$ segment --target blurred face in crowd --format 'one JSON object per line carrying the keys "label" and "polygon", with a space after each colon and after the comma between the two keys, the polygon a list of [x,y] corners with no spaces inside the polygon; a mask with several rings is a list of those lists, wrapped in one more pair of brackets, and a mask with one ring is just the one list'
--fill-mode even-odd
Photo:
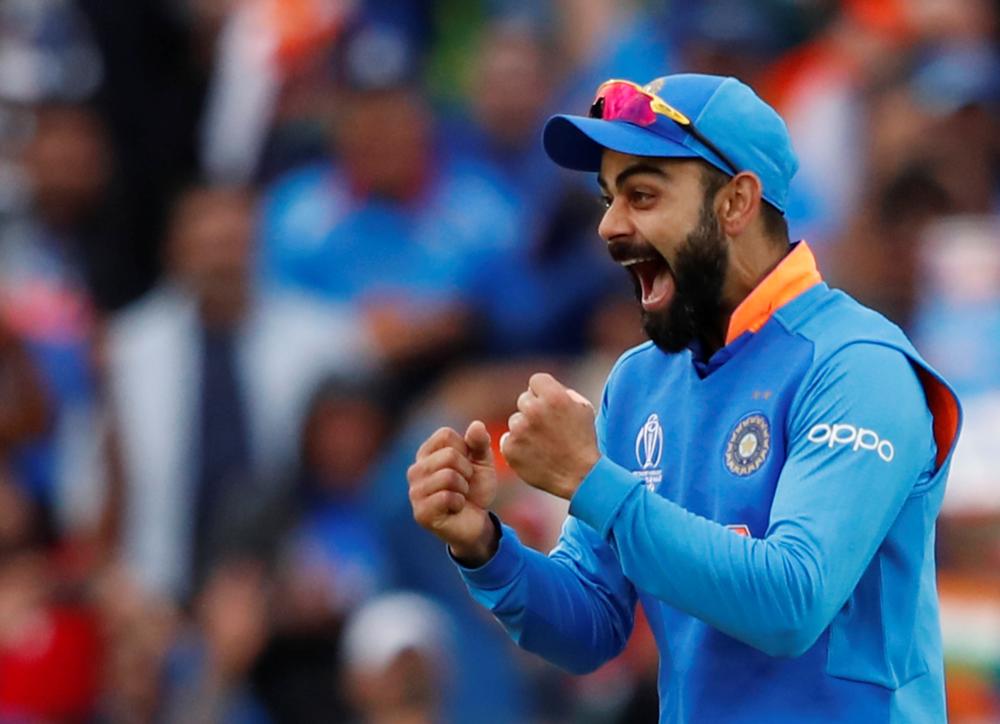
{"label": "blurred face in crowd", "polygon": [[955,205],[954,213],[991,213],[995,202],[995,149],[1000,148],[1000,132],[995,114],[982,104],[973,102],[954,108],[937,108],[922,101],[913,88],[904,83],[899,83],[884,90],[868,104],[865,135],[868,145],[868,167],[876,185],[887,185],[905,169],[921,167],[927,170]]}
{"label": "blurred face in crowd", "polygon": [[905,4],[908,19],[920,37],[939,41],[976,39],[996,29],[996,3],[991,0],[908,0]]}
{"label": "blurred face in crowd", "polygon": [[43,108],[38,111],[35,132],[25,151],[24,163],[32,184],[32,192],[36,208],[46,221],[56,227],[70,227],[85,219],[102,200],[109,182],[110,170],[110,149],[102,123],[96,114],[86,108],[66,106]]}
{"label": "blurred face in crowd", "polygon": [[347,92],[341,102],[335,129],[336,148],[353,186],[358,192],[402,200],[410,198],[419,192],[429,162],[430,116],[426,103],[412,90],[399,88],[380,90]]}
{"label": "blurred face in crowd", "polygon": [[365,480],[365,476],[376,457],[386,433],[387,423],[384,413],[375,405],[361,397],[339,396],[329,396],[321,399],[315,404],[309,417],[306,430],[306,457],[311,468],[328,491],[349,490]]}
{"label": "blurred face in crowd", "polygon": [[471,97],[477,120],[500,145],[515,147],[536,141],[537,129],[550,89],[549,77],[553,70],[546,68],[546,56],[540,40],[527,28],[501,26],[488,33],[482,46],[471,91]]}
{"label": "blurred face in crowd", "polygon": [[400,652],[385,668],[378,670],[348,670],[346,678],[348,693],[362,720],[368,724],[431,724],[440,721],[437,693],[440,687],[436,680],[435,671],[439,664],[424,652],[411,648]]}
{"label": "blurred face in crowd", "polygon": [[236,189],[200,189],[188,193],[179,203],[172,221],[170,240],[170,261],[175,277],[198,298],[204,322],[209,326],[227,326],[237,323],[242,317],[248,301],[252,259],[252,243],[254,228],[253,198],[247,193]]}
{"label": "blurred face in crowd", "polygon": [[723,319],[725,286],[729,264],[727,241],[720,227],[713,203],[714,193],[706,193],[705,169],[699,161],[652,159],[605,151],[599,179],[607,209],[598,229],[613,258],[631,273],[642,309],[642,321],[646,333],[657,346],[668,352],[679,351],[716,328]]}
{"label": "blurred face in crowd", "polygon": [[990,214],[996,207],[996,179],[995,150],[1000,148],[1000,133],[996,116],[982,105],[970,104],[946,115],[931,118],[928,128],[929,137],[935,139],[932,144],[922,144],[924,158],[932,168],[936,177],[957,205],[956,211],[975,214]]}

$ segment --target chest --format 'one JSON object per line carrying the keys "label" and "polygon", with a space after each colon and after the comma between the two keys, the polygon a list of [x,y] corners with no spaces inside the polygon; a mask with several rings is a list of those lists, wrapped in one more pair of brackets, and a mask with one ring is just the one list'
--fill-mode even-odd
{"label": "chest", "polygon": [[786,347],[763,344],[769,340],[755,339],[733,358],[705,378],[699,378],[689,360],[675,359],[654,352],[632,369],[622,368],[623,384],[610,390],[605,443],[607,455],[635,474],[650,490],[679,504],[691,512],[731,527],[738,533],[760,537],[764,535],[777,482],[785,463],[790,411],[808,364],[808,351],[793,344]]}

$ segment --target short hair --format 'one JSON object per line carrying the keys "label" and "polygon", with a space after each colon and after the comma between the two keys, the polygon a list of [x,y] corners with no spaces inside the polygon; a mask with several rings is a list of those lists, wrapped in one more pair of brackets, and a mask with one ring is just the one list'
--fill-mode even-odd
{"label": "short hair", "polygon": [[[767,235],[775,241],[786,245],[790,243],[788,225],[784,214],[764,199],[761,209],[761,217],[764,230]],[[703,162],[702,169],[703,188],[706,202],[712,200],[720,189],[724,187],[730,180],[731,176],[708,164]]]}

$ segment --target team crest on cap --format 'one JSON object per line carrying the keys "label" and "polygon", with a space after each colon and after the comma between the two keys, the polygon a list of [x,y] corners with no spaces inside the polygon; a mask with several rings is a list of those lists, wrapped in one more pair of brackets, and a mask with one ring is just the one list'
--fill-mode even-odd
{"label": "team crest on cap", "polygon": [[763,414],[755,413],[745,417],[738,422],[730,434],[725,452],[725,464],[728,470],[735,475],[745,477],[757,471],[767,459],[771,446],[771,438],[769,422]]}

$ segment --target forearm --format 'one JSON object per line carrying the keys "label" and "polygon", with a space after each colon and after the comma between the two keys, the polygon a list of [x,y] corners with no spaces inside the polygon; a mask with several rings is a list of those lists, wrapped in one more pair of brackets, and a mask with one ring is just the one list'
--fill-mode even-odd
{"label": "forearm", "polygon": [[[627,640],[632,628],[635,593],[620,572],[603,582],[587,568],[609,566],[612,571],[617,571],[617,563],[612,552],[605,545],[601,550],[581,549],[580,542],[565,533],[558,547],[547,557],[522,545],[513,530],[504,526],[497,554],[485,565],[477,569],[462,569],[463,576],[474,599],[492,612],[519,646],[575,673],[591,671],[619,653]],[[578,526],[577,522],[571,521],[567,528]]]}
{"label": "forearm", "polygon": [[818,592],[816,571],[779,546],[737,535],[718,524],[692,514],[672,502],[648,492],[640,483],[626,480],[627,470],[618,481],[618,471],[604,470],[602,480],[591,480],[604,486],[631,486],[612,517],[599,521],[600,512],[587,506],[593,501],[575,498],[575,514],[605,526],[604,530],[619,557],[624,572],[639,589],[767,653],[778,654],[789,648],[788,635],[773,624],[777,621],[787,622],[791,630],[800,630],[815,607],[811,604]]}
{"label": "forearm", "polygon": [[819,526],[792,518],[773,526],[764,540],[736,535],[722,525],[690,513],[673,502],[646,490],[628,471],[603,458],[573,501],[571,512],[597,529],[616,551],[625,574],[640,589],[746,643],[772,655],[798,656],[816,640],[852,589],[902,500],[900,495],[871,500],[872,515],[842,524],[862,545],[837,548],[826,533],[841,524],[831,521]]}

